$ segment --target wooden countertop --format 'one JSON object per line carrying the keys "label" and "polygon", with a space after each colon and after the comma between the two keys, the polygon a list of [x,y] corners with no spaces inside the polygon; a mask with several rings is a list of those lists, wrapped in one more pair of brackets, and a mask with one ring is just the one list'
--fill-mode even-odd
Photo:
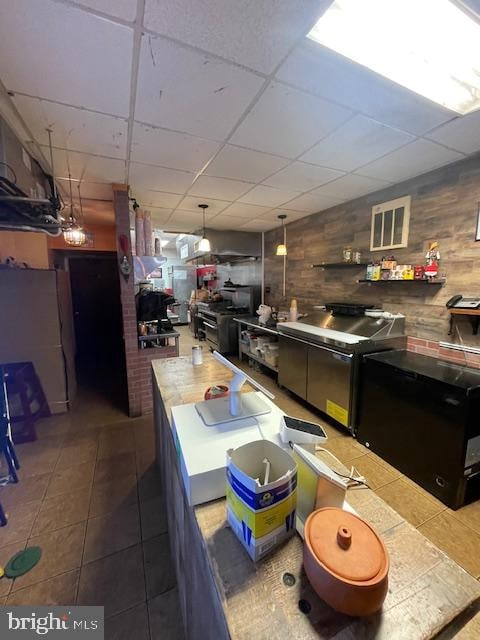
{"label": "wooden countertop", "polygon": [[[405,639],[419,640],[434,637],[464,611],[465,623],[472,613],[467,609],[480,598],[480,584],[435,546],[368,488],[348,490],[347,499],[360,516],[372,524],[383,539],[390,553],[389,591],[381,612],[368,618],[351,618],[334,612],[312,590],[302,568],[302,542],[298,534],[263,560],[254,565],[226,523],[224,498],[194,508],[194,513],[218,593],[230,636],[233,640],[334,639],[338,640]],[[200,400],[206,388],[215,383],[225,383],[231,376],[225,368],[207,353],[202,366],[193,367],[190,357],[170,358],[152,362],[154,380],[158,385],[168,421],[173,406]],[[312,608],[307,616],[298,609],[299,599],[307,600]],[[295,586],[288,587],[281,580],[286,571],[296,578]]]}

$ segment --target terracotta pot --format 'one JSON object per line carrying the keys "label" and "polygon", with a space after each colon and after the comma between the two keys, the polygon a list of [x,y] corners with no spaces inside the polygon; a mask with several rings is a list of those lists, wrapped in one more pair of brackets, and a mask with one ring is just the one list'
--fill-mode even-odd
{"label": "terracotta pot", "polygon": [[229,395],[229,390],[228,386],[222,385],[217,385],[213,387],[210,387],[205,391],[204,398],[206,400],[223,398]]}
{"label": "terracotta pot", "polygon": [[311,585],[319,596],[336,611],[352,616],[364,616],[373,614],[380,609],[387,594],[388,584],[389,557],[385,545],[370,525],[353,514],[338,508],[328,507],[311,512],[305,523],[304,568]]}

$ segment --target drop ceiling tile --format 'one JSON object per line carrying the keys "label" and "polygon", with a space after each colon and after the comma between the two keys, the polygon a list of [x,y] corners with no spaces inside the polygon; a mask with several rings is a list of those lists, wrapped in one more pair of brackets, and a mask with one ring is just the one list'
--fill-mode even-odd
{"label": "drop ceiling tile", "polygon": [[299,192],[306,191],[344,175],[344,172],[332,169],[296,161],[291,164],[274,175],[266,179],[263,183],[268,185],[281,188],[282,187],[299,191]]}
{"label": "drop ceiling tile", "polygon": [[[87,199],[109,201],[113,201],[113,192],[111,183],[99,183],[82,181],[81,186],[81,191],[80,191],[82,199]],[[57,179],[57,183],[61,188],[65,197],[68,197],[69,191],[68,179]],[[74,198],[76,199],[78,195],[77,183],[73,183],[72,190],[74,194]]]}
{"label": "drop ceiling tile", "polygon": [[246,231],[257,232],[268,231],[274,228],[279,226],[279,221],[277,220],[275,221],[267,219],[263,219],[261,220],[258,219],[246,222],[240,229]]}
{"label": "drop ceiling tile", "polygon": [[[163,227],[165,231],[176,231],[188,233],[192,233],[202,228],[203,220],[201,213],[186,211],[181,211],[177,209],[172,215],[168,221]],[[206,217],[206,225],[208,226],[209,222],[216,216],[213,214],[208,214]]]}
{"label": "drop ceiling tile", "polygon": [[177,169],[196,172],[200,171],[219,149],[220,145],[214,142],[190,135],[151,127],[134,122],[131,159],[135,161]]}
{"label": "drop ceiling tile", "polygon": [[128,21],[134,21],[136,16],[137,4],[137,0],[76,0],[77,4],[81,4],[87,8],[95,10],[104,13],[108,15]]}
{"label": "drop ceiling tile", "polygon": [[7,89],[124,117],[129,116],[130,80],[132,60],[133,30],[74,7],[49,0],[34,2],[27,0],[15,0],[2,10],[0,24],[0,76]]}
{"label": "drop ceiling tile", "polygon": [[202,212],[198,205],[201,204],[208,204],[208,208],[206,211],[206,217],[216,215],[222,211],[232,202],[188,195],[183,198],[177,208],[177,210],[185,212],[186,211],[202,217]]}
{"label": "drop ceiling tile", "polygon": [[285,224],[306,217],[311,214],[307,212],[301,211],[297,211],[286,209],[276,209],[264,214],[261,218],[261,220],[275,220],[279,225],[278,215],[286,215]]}
{"label": "drop ceiling tile", "polygon": [[351,171],[392,151],[414,140],[414,136],[405,132],[384,125],[362,115],[357,115],[321,141],[301,157],[303,161],[347,171]]}
{"label": "drop ceiling tile", "polygon": [[276,75],[277,78],[305,90],[347,106],[372,117],[381,122],[415,134],[421,134],[450,119],[454,113],[420,96],[319,44],[305,39],[303,43],[297,47],[282,65]]}
{"label": "drop ceiling tile", "polygon": [[476,152],[480,150],[480,110],[462,117],[458,117],[447,123],[426,134],[425,137],[445,145],[455,150],[468,154]]}
{"label": "drop ceiling tile", "polygon": [[233,178],[250,182],[260,182],[265,178],[288,164],[288,160],[280,157],[227,144],[220,151],[206,169],[205,173],[209,175],[220,177]]}
{"label": "drop ceiling tile", "polygon": [[155,166],[132,162],[130,163],[129,182],[133,189],[150,189],[172,193],[184,194],[192,183],[196,173],[182,171]]}
{"label": "drop ceiling tile", "polygon": [[441,166],[462,159],[463,155],[428,140],[419,139],[379,159],[357,170],[358,174],[393,182],[399,182],[404,179],[422,174]]}
{"label": "drop ceiling tile", "polygon": [[150,190],[132,190],[131,192],[133,197],[135,197],[140,206],[145,207],[153,206],[157,207],[173,209],[177,206],[182,199],[182,195]]}
{"label": "drop ceiling tile", "polygon": [[322,186],[315,190],[310,194],[323,196],[323,195],[341,198],[341,201],[347,201],[381,189],[391,185],[389,182],[360,175],[353,174],[349,174],[345,176]]}
{"label": "drop ceiling tile", "polygon": [[267,74],[271,73],[297,40],[307,33],[319,17],[322,9],[317,0],[297,0],[293,3],[289,0],[269,0],[240,2],[236,0],[210,0],[199,2],[188,0],[146,0],[145,13],[145,26],[149,29],[193,45]]}
{"label": "drop ceiling tile", "polygon": [[256,218],[261,216],[272,208],[266,207],[249,204],[241,202],[235,202],[225,209],[222,214],[226,214],[230,215],[234,217],[243,218],[247,220]]}
{"label": "drop ceiling tile", "polygon": [[342,198],[324,194],[312,193],[313,192],[304,194],[285,203],[283,208],[298,211],[303,211],[307,213],[315,213],[333,206],[343,201]]}
{"label": "drop ceiling tile", "polygon": [[257,150],[290,158],[295,158],[348,119],[353,114],[350,110],[323,100],[317,97],[279,83],[272,83],[267,89],[231,138],[232,143]]}
{"label": "drop ceiling tile", "polygon": [[48,141],[47,127],[52,130],[52,142],[54,146],[71,150],[125,159],[126,155],[127,127],[127,121],[122,119],[39,99],[18,95],[12,99],[37,143],[47,145]]}
{"label": "drop ceiling tile", "polygon": [[167,223],[171,216],[173,209],[158,207],[149,206],[145,209],[150,212],[152,221],[152,227],[156,229],[157,228]]}
{"label": "drop ceiling tile", "polygon": [[238,230],[242,228],[246,221],[244,218],[240,218],[228,215],[222,213],[209,222],[209,228],[213,229],[232,230]]}
{"label": "drop ceiling tile", "polygon": [[170,41],[145,34],[142,39],[138,77],[135,116],[136,120],[163,127],[182,131],[212,139],[223,140],[227,137],[242,114],[263,85],[263,79],[255,74],[228,63],[197,52]]}
{"label": "drop ceiling tile", "polygon": [[252,188],[255,184],[234,180],[201,175],[189,189],[189,194],[204,197],[208,197],[233,201],[235,200]]}
{"label": "drop ceiling tile", "polygon": [[[83,220],[88,223],[108,225],[111,226],[115,224],[115,217],[113,205],[112,201],[106,201],[83,198],[82,196],[82,202]],[[77,201],[77,205],[79,208],[79,204]]]}
{"label": "drop ceiling tile", "polygon": [[[87,182],[120,183],[125,182],[126,171],[125,162],[122,160],[108,158],[75,152],[71,152],[61,149],[53,149],[54,167],[56,178],[68,178],[69,172],[74,180],[81,180]],[[48,148],[42,147],[44,154],[48,157]]]}
{"label": "drop ceiling tile", "polygon": [[300,194],[297,191],[275,188],[264,185],[257,185],[257,186],[240,198],[238,202],[241,202],[263,206],[276,207]]}

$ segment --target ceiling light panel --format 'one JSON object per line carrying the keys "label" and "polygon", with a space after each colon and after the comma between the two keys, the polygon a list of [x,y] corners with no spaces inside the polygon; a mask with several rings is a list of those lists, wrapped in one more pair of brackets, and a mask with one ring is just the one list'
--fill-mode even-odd
{"label": "ceiling light panel", "polygon": [[199,172],[216,153],[221,146],[217,143],[187,134],[174,132],[147,126],[134,122],[131,160],[139,162],[187,171]]}
{"label": "ceiling light panel", "polygon": [[309,33],[308,37],[407,88],[447,108],[463,114],[480,107],[480,51],[478,44],[480,33],[480,25],[448,0],[361,0],[336,0]]}
{"label": "ceiling light panel", "polygon": [[405,132],[394,129],[361,115],[357,115],[332,133],[304,154],[300,159],[310,163],[327,166],[346,171],[351,171],[392,151],[414,140],[414,136]]}
{"label": "ceiling light panel", "polygon": [[83,10],[53,1],[32,2],[28,0],[17,0],[5,4],[1,13],[0,28],[0,76],[7,89],[123,117],[129,116],[130,78],[132,62],[133,32],[131,28],[97,17]]}
{"label": "ceiling light panel", "polygon": [[188,172],[149,165],[132,162],[130,164],[129,181],[133,188],[144,189],[149,189],[173,193],[184,194],[191,185],[196,174]]}
{"label": "ceiling light panel", "polygon": [[415,134],[422,134],[454,117],[454,112],[432,102],[331,50],[305,38],[304,43],[293,51],[276,74],[279,79],[317,95],[337,102],[368,115],[381,122]]}
{"label": "ceiling light panel", "polygon": [[295,158],[348,119],[353,113],[349,110],[316,97],[278,83],[272,83],[259,100],[231,138],[232,143],[257,150],[290,158]]}
{"label": "ceiling light panel", "polygon": [[167,40],[158,38],[145,34],[142,39],[138,78],[135,114],[136,120],[217,140],[224,140],[229,134],[240,117],[262,86],[264,79],[255,74],[228,63],[220,61]]}
{"label": "ceiling light panel", "polygon": [[279,62],[284,58],[297,40],[306,34],[320,14],[324,0],[297,0],[293,2],[289,0],[249,0],[240,2],[236,0],[207,0],[200,2],[189,0],[145,0],[145,26],[149,29],[195,46],[267,74],[271,73]]}
{"label": "ceiling light panel", "polygon": [[44,145],[48,144],[47,128],[52,129],[52,142],[54,146],[76,151],[124,159],[126,155],[127,123],[125,119],[117,118],[44,100],[18,95],[14,95],[13,101],[37,142]]}
{"label": "ceiling light panel", "polygon": [[344,175],[344,172],[328,168],[316,166],[302,162],[294,162],[288,166],[264,181],[264,184],[280,188],[282,187],[298,191],[306,191]]}
{"label": "ceiling light panel", "polygon": [[288,164],[288,160],[284,158],[227,144],[221,150],[205,170],[206,174],[218,177],[234,178],[248,182],[259,182],[271,175]]}

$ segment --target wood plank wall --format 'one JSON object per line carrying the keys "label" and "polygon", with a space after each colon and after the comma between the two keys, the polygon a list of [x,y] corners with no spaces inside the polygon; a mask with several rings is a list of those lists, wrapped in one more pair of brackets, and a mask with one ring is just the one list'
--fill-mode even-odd
{"label": "wood plank wall", "polygon": [[[313,305],[331,301],[371,302],[381,305],[386,310],[405,314],[407,335],[428,340],[453,340],[447,335],[449,314],[444,303],[453,295],[459,293],[467,297],[480,295],[480,242],[474,242],[475,235],[477,204],[480,200],[480,154],[473,157],[363,197],[287,224],[288,257],[287,262],[286,297],[282,298],[283,258],[275,256],[275,248],[282,238],[281,228],[265,233],[265,273],[266,303],[288,308],[292,296],[297,298],[300,311],[309,311]],[[342,261],[342,248],[347,244],[361,251],[362,259],[381,258],[382,252],[371,253],[369,249],[372,205],[406,195],[412,195],[410,230],[408,248],[393,252],[400,263],[424,264],[424,256],[429,239],[440,243],[440,274],[447,276],[447,283],[442,288],[425,285],[395,284],[379,285],[358,284],[356,280],[364,276],[364,269],[340,269],[324,271],[310,268],[312,263]],[[465,344],[480,346],[480,338],[472,336],[470,324],[465,319],[460,322],[460,331]]]}

